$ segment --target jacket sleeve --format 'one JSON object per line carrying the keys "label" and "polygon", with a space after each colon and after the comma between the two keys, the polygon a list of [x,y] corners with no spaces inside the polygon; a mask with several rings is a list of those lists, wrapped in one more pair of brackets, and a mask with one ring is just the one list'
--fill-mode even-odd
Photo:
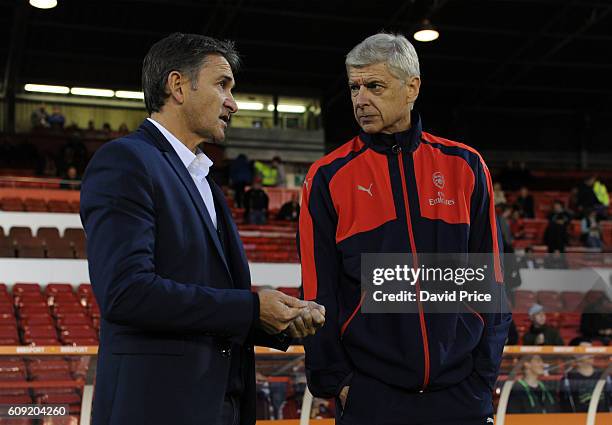
{"label": "jacket sleeve", "polygon": [[307,175],[302,196],[302,206],[300,212],[298,237],[299,241],[299,250],[302,269],[302,285],[304,300],[314,300],[326,308],[326,318],[324,326],[314,335],[304,339],[306,358],[306,372],[309,389],[314,396],[329,398],[337,395],[352,373],[352,367],[340,340],[339,309],[337,298],[338,281],[341,272],[339,254],[336,247],[335,238],[337,218],[326,183],[321,173],[316,171],[315,164]]}
{"label": "jacket sleeve", "polygon": [[496,312],[482,314],[484,328],[481,340],[473,353],[475,371],[487,382],[492,390],[497,378],[505,343],[512,318],[508,305],[505,290],[498,285],[503,285],[502,248],[501,232],[495,216],[495,207],[493,201],[493,194],[492,183],[489,171],[483,160],[481,157],[476,168],[474,190],[471,201],[471,220],[469,240],[469,252],[474,253],[491,253],[492,275],[487,283],[492,293],[496,294]]}
{"label": "jacket sleeve", "polygon": [[250,332],[254,305],[253,297],[249,290],[219,289],[206,286],[206,282],[177,282],[156,274],[155,253],[157,223],[154,187],[141,153],[124,140],[108,143],[99,150],[90,163],[84,177],[81,195],[81,218],[86,232],[89,269],[92,286],[104,319],[110,322],[158,332],[196,333],[205,332],[229,337],[236,342],[242,342]]}

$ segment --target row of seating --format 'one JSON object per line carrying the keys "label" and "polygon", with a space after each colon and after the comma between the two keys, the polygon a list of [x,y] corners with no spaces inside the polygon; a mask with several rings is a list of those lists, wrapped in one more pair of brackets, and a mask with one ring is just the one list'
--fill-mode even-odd
{"label": "row of seating", "polygon": [[0,284],[0,345],[20,345],[51,346],[64,345],[97,345],[100,319],[100,312],[91,291],[91,285],[87,284],[80,285],[75,293],[71,285],[66,283],[50,283],[42,292],[40,285],[33,283],[16,283],[10,295],[5,284]]}
{"label": "row of seating", "polygon": [[[35,237],[30,227],[13,227],[8,230],[8,235],[0,226],[0,257],[39,258],[87,259],[85,232],[81,228],[67,228],[61,237],[58,228],[42,227],[38,229]],[[296,245],[295,232],[280,232],[275,228],[271,231],[254,230],[252,225],[247,225],[245,230],[241,230],[241,233],[271,234],[276,236],[241,236],[248,259],[255,262],[283,262],[295,263],[299,261]]]}
{"label": "row of seating", "polygon": [[42,212],[65,213],[78,213],[80,206],[79,201],[48,200],[37,198],[26,198],[24,199],[16,197],[4,197],[0,199],[0,209],[5,211],[20,212]]}
{"label": "row of seating", "polygon": [[59,229],[51,227],[42,227],[38,229],[36,236],[33,236],[32,231],[29,227],[12,227],[6,235],[4,229],[0,226],[0,257],[39,258],[46,258],[81,259],[86,258],[86,247],[85,234],[83,229],[75,228],[69,228],[64,231],[63,237],[60,237]]}

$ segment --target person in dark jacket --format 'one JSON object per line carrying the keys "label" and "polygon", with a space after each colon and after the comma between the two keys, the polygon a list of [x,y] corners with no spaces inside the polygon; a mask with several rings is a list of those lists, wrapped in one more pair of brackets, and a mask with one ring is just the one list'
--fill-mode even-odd
{"label": "person in dark jacket", "polygon": [[561,253],[565,252],[565,247],[569,239],[568,228],[571,218],[570,214],[565,210],[562,202],[556,199],[553,204],[553,209],[549,216],[549,222],[544,235],[544,241],[548,248],[548,252],[551,253],[557,252]]}
{"label": "person in dark jacket", "polygon": [[518,197],[516,200],[516,204],[521,214],[522,218],[535,218],[534,205],[534,201],[533,197],[529,192],[528,188],[526,186],[522,186]]}
{"label": "person in dark jacket", "polygon": [[601,297],[585,307],[581,316],[580,328],[582,335],[587,338],[600,340],[604,345],[609,345],[610,341],[612,338],[612,302],[605,296],[601,296]]}
{"label": "person in dark jacket", "polygon": [[535,304],[529,309],[529,314],[532,324],[528,332],[523,337],[523,345],[547,345],[562,346],[564,343],[558,331],[558,330],[546,325],[546,315],[543,306]]}
{"label": "person in dark jacket", "polygon": [[299,217],[300,207],[296,194],[293,194],[291,200],[283,204],[280,209],[277,215],[277,220],[293,221],[297,221]]}
{"label": "person in dark jacket", "polygon": [[245,221],[249,224],[253,224],[262,225],[267,223],[269,199],[266,193],[262,188],[260,179],[256,178],[251,188],[244,194]]}
{"label": "person in dark jacket", "polygon": [[305,364],[309,389],[316,397],[337,398],[337,423],[353,425],[396,424],[483,424],[493,420],[492,392],[511,320],[511,313],[492,312],[430,313],[421,308],[417,312],[401,314],[363,314],[360,310],[368,293],[361,283],[361,258],[364,253],[412,253],[416,263],[422,253],[492,253],[489,270],[494,273],[482,285],[500,292],[499,306],[507,302],[502,286],[503,272],[499,255],[503,248],[495,216],[492,181],[487,167],[479,153],[466,145],[431,135],[423,130],[420,116],[413,109],[420,87],[418,58],[410,42],[404,36],[380,33],[367,38],[348,54],[346,60],[349,87],[355,117],[362,131],[351,140],[313,164],[305,178],[299,225],[299,240],[304,298],[325,305],[327,323],[315,336],[304,339],[306,355]]}
{"label": "person in dark jacket", "polygon": [[252,183],[253,177],[253,173],[252,166],[245,154],[240,154],[231,162],[230,166],[229,175],[231,184],[234,191],[234,198],[237,208],[243,208],[243,199],[246,186]]}
{"label": "person in dark jacket", "polygon": [[523,377],[514,383],[510,396],[507,409],[507,413],[513,414],[522,413],[540,414],[545,413],[554,413],[560,411],[556,388],[551,388],[551,384],[540,381],[540,377],[545,374],[545,365],[542,359],[539,355],[529,355],[524,359],[523,370]]}
{"label": "person in dark jacket", "polygon": [[[597,381],[601,378],[602,370],[594,367],[595,359],[593,355],[585,354],[576,356],[575,361],[565,373],[560,382],[560,398],[562,411],[573,413],[580,412],[587,413]],[[598,412],[609,412],[612,407],[612,382],[608,376],[603,390],[600,396],[597,409]],[[573,346],[591,347],[593,343],[587,338],[580,337],[575,339],[569,344]]]}

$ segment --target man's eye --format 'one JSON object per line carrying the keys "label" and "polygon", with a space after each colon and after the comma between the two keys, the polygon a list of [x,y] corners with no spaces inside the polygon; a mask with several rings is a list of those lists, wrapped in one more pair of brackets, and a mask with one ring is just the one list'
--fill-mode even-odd
{"label": "man's eye", "polygon": [[359,86],[355,84],[351,84],[353,85],[349,85],[350,90],[353,91],[357,91],[359,90]]}
{"label": "man's eye", "polygon": [[382,88],[382,85],[381,85],[377,83],[371,83],[367,85],[367,88],[370,89],[374,90],[378,90]]}

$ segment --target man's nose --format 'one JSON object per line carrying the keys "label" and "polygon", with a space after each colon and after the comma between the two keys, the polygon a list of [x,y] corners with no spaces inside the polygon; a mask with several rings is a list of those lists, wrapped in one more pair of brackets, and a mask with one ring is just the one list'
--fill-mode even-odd
{"label": "man's nose", "polygon": [[364,86],[360,86],[359,90],[355,97],[355,104],[357,107],[361,107],[369,104],[369,98],[367,90],[368,89]]}
{"label": "man's nose", "polygon": [[224,103],[224,106],[229,109],[232,114],[237,112],[238,111],[238,107],[236,102],[233,97],[233,96],[230,95],[226,100]]}

